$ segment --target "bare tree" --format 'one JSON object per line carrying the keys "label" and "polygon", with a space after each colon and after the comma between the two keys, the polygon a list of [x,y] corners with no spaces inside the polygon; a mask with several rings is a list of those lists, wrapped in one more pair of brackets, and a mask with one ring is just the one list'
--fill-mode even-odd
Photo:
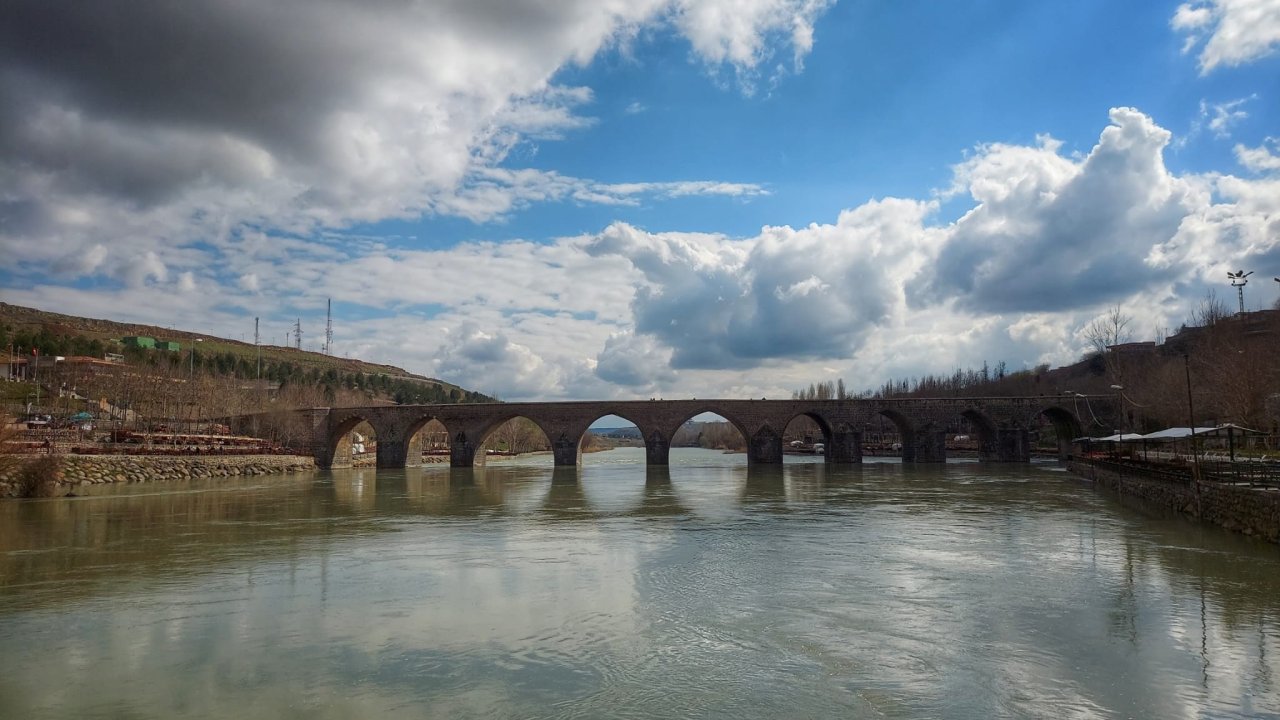
{"label": "bare tree", "polygon": [[1130,326],[1133,319],[1121,310],[1120,305],[1114,305],[1103,315],[1095,319],[1085,328],[1084,335],[1090,346],[1092,354],[1102,358],[1108,374],[1112,381],[1118,384],[1124,382],[1117,355],[1110,348],[1130,341],[1132,337]]}
{"label": "bare tree", "polygon": [[549,439],[540,427],[530,419],[522,417],[515,417],[496,428],[489,434],[482,444],[482,448],[519,454],[550,450],[551,446]]}
{"label": "bare tree", "polygon": [[1131,341],[1132,335],[1131,327],[1132,317],[1124,313],[1118,304],[1109,309],[1105,314],[1093,320],[1084,330],[1084,335],[1093,352],[1105,356],[1108,348]]}
{"label": "bare tree", "polygon": [[1191,327],[1211,327],[1230,315],[1225,303],[1217,297],[1215,289],[1210,289],[1191,311],[1186,324]]}

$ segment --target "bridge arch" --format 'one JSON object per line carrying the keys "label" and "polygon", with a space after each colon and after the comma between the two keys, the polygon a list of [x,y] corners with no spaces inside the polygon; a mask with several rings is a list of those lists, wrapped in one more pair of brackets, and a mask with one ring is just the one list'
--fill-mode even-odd
{"label": "bridge arch", "polygon": [[[787,421],[783,428],[782,435],[783,442],[788,446],[784,451],[794,447],[805,448],[814,446],[820,441],[823,446],[821,453],[827,461],[831,461],[834,436],[834,429],[832,423],[822,414],[814,410],[802,410],[793,414]],[[807,427],[810,423],[817,428],[819,440],[808,436]],[[813,454],[818,454],[815,446]]]}
{"label": "bridge arch", "polygon": [[898,431],[900,458],[903,463],[916,461],[916,440],[915,423],[903,413],[893,408],[883,407],[875,413],[889,419]]}
{"label": "bridge arch", "polygon": [[1075,414],[1060,405],[1051,405],[1040,408],[1038,415],[1042,416],[1050,422],[1055,431],[1057,442],[1059,459],[1066,459],[1070,454],[1073,439],[1084,435],[1083,425]]}
{"label": "bridge arch", "polygon": [[451,435],[449,425],[435,414],[431,413],[419,417],[408,423],[403,441],[404,447],[404,467],[417,467],[422,464],[424,455],[427,451],[433,450],[448,449],[451,445]]}
{"label": "bridge arch", "polygon": [[[660,464],[669,464],[669,450],[681,428],[692,419],[704,414],[712,414],[720,417],[739,433],[747,446],[749,463],[752,455],[750,451],[752,441],[755,434],[742,420],[733,413],[717,406],[713,403],[702,404],[691,410],[686,410],[676,415],[679,419],[665,427],[654,428],[646,439],[646,444],[660,445],[665,442],[667,449],[667,453]],[[781,434],[777,434],[777,441],[780,455]]]}
{"label": "bridge arch", "polygon": [[983,411],[975,407],[970,407],[960,412],[959,417],[968,420],[972,428],[977,434],[977,442],[979,459],[986,460],[994,459],[998,454],[997,448],[999,443],[999,427],[996,421]]}
{"label": "bridge arch", "polygon": [[[490,451],[508,451],[515,455],[547,447],[554,449],[571,442],[563,432],[557,436],[553,434],[555,428],[549,428],[541,419],[519,412],[511,412],[494,416],[482,427],[477,435],[477,446],[482,450],[477,453],[477,458],[483,458]],[[498,432],[504,430],[510,434],[499,438]],[[529,425],[521,426],[520,420],[526,421]]]}
{"label": "bridge arch", "polygon": [[[609,408],[604,408],[593,413],[585,420],[580,431],[576,431],[576,440],[574,444],[574,464],[580,464],[583,446],[589,433],[591,433],[591,426],[603,418],[614,417],[629,423],[635,427],[640,439],[645,445],[647,453],[649,450],[649,439],[645,433],[645,427],[626,410]],[[561,464],[561,458],[557,457],[557,464]],[[569,460],[566,456],[563,460]]]}
{"label": "bridge arch", "polygon": [[[376,441],[378,432],[371,419],[363,414],[351,413],[346,415],[333,424],[324,440],[321,465],[333,469],[341,469],[354,467],[356,454],[368,446],[364,443],[370,440]],[[372,438],[363,438],[364,442],[357,440],[354,435],[355,430],[364,423],[372,430]]]}

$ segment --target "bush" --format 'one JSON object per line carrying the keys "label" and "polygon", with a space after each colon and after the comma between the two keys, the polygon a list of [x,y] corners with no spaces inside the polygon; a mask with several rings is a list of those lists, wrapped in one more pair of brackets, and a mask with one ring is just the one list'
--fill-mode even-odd
{"label": "bush", "polygon": [[54,497],[58,495],[62,464],[61,458],[53,455],[47,455],[25,462],[17,477],[18,496],[23,498]]}

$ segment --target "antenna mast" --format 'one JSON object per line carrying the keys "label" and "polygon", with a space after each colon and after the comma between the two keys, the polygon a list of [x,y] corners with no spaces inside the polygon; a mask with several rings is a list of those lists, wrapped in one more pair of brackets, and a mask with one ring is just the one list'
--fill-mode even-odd
{"label": "antenna mast", "polygon": [[294,330],[293,330],[296,349],[301,350],[301,344],[302,332],[300,322],[300,318],[298,318],[295,323]]}
{"label": "antenna mast", "polygon": [[324,350],[324,354],[329,355],[332,351],[332,342],[333,336],[331,310],[331,298],[327,301],[326,324]]}
{"label": "antenna mast", "polygon": [[254,340],[257,356],[257,379],[260,383],[261,373],[261,350],[259,328],[259,318],[255,316],[255,323]]}

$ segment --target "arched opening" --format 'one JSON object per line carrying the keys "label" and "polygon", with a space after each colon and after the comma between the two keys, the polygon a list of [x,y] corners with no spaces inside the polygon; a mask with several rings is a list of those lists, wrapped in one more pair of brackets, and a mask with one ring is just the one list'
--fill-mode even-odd
{"label": "arched opening", "polygon": [[830,426],[825,420],[816,414],[806,413],[794,416],[785,427],[782,434],[783,452],[795,461],[801,462],[817,459],[827,459],[833,438]]}
{"label": "arched opening", "polygon": [[[875,427],[875,432],[864,433],[864,455],[887,458],[897,458],[904,462],[911,462],[915,460],[915,437],[912,423],[903,414],[891,409],[883,409],[877,415],[877,422],[869,427]],[[873,439],[868,442],[868,436]]]}
{"label": "arched opening", "polygon": [[1042,423],[1032,432],[1031,443],[1034,449],[1049,452],[1055,452],[1060,460],[1070,456],[1072,440],[1085,434],[1081,422],[1073,413],[1061,407],[1053,406],[1042,409],[1038,417]]}
{"label": "arched opening", "polygon": [[406,455],[408,465],[427,464],[447,464],[450,460],[450,436],[448,428],[438,419],[430,418],[410,433]]}
{"label": "arched opening", "polygon": [[995,459],[998,454],[998,433],[996,424],[990,417],[975,409],[967,409],[960,414],[960,425],[947,438],[947,451],[950,456],[976,456],[980,459],[987,460]]}
{"label": "arched opening", "polygon": [[376,465],[377,436],[373,426],[365,419],[357,416],[347,419],[338,426],[330,436],[328,446],[330,450],[330,468],[372,467]]}
{"label": "arched opening", "polygon": [[634,422],[621,415],[609,414],[600,417],[591,422],[588,428],[579,441],[579,452],[589,454],[608,453],[609,462],[622,462],[633,461],[637,463],[645,463],[645,439],[642,432]]}
{"label": "arched opening", "polygon": [[483,433],[483,439],[480,444],[478,454],[490,458],[515,458],[523,456],[527,458],[536,454],[546,454],[552,450],[552,441],[536,422],[524,416],[514,416],[495,423]]}
{"label": "arched opening", "polygon": [[746,452],[748,447],[746,435],[737,425],[718,414],[711,411],[706,411],[692,416],[679,425],[673,434],[670,444],[673,461],[677,455],[683,459],[695,458],[711,458],[706,451],[717,451],[724,455],[732,455]]}

